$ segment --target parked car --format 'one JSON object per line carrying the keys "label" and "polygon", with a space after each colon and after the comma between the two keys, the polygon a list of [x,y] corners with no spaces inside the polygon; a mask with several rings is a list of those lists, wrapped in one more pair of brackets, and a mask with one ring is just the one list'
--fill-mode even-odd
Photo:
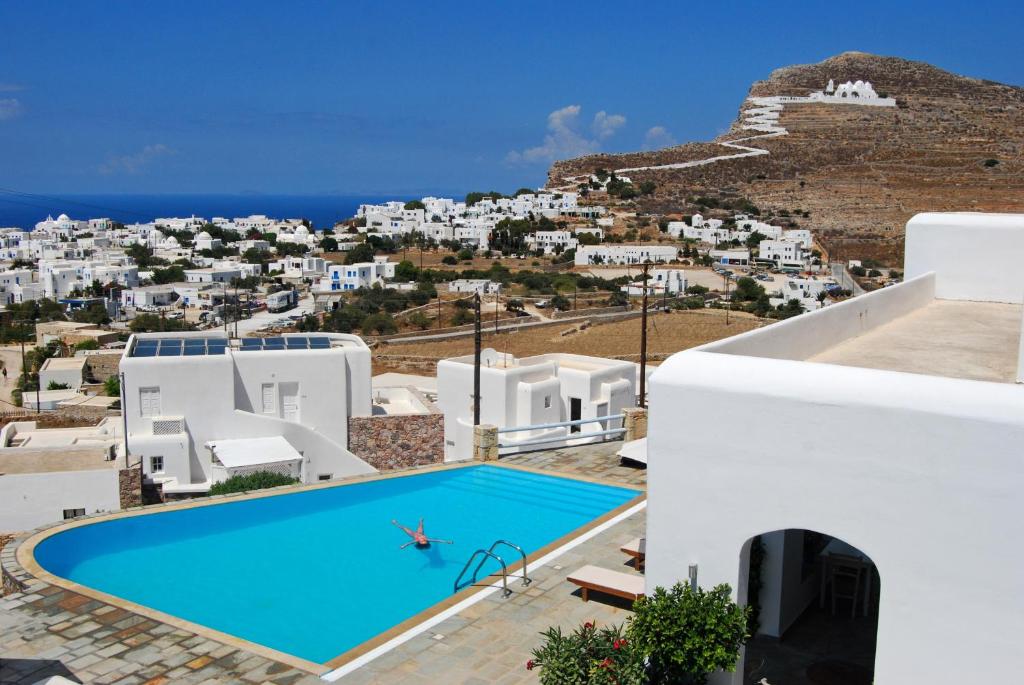
{"label": "parked car", "polygon": [[535,307],[539,309],[543,309],[548,307],[549,305],[548,301],[546,300],[540,300],[535,303]]}

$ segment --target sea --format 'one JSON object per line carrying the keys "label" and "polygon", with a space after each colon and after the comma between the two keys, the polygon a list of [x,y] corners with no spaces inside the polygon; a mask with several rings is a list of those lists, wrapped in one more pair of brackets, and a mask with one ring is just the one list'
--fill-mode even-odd
{"label": "sea", "polygon": [[310,220],[316,229],[330,228],[338,221],[353,217],[360,204],[372,204],[395,200],[407,201],[414,198],[397,195],[275,195],[253,194],[134,194],[66,195],[56,196],[23,193],[13,194],[0,193],[0,227],[17,227],[28,230],[48,216],[56,217],[63,213],[75,219],[108,218],[127,224],[149,222],[159,217],[187,217],[195,215],[207,219],[214,217],[232,218],[260,214],[276,219],[301,218]]}

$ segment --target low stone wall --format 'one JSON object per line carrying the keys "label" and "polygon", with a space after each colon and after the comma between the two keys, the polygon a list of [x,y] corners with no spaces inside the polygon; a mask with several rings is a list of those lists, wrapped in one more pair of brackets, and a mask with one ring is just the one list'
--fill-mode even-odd
{"label": "low stone wall", "polygon": [[[430,329],[419,331],[410,331],[380,336],[363,336],[368,340],[385,342],[390,341],[403,341],[407,338],[416,338],[426,336],[442,336],[448,334],[457,334],[472,335],[475,331],[475,324],[471,323],[465,325],[450,327]],[[540,321],[536,315],[530,315],[522,317],[499,319],[499,328],[502,329],[511,326]],[[494,331],[494,318],[488,320],[486,313],[482,313],[482,332]],[[417,340],[411,340],[407,342],[421,342]],[[424,340],[424,342],[431,342],[434,340]]]}
{"label": "low stone wall", "polygon": [[142,486],[143,480],[141,463],[134,466],[119,470],[119,492],[120,508],[123,510],[132,507],[141,506],[142,502]]}
{"label": "low stone wall", "polygon": [[426,414],[360,417],[350,417],[348,423],[348,450],[380,471],[439,463],[444,461],[444,428],[443,415],[439,413]]}

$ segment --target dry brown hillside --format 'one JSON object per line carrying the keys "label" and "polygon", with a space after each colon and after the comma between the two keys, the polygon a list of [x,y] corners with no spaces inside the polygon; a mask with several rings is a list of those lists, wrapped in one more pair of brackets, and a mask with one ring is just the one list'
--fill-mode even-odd
{"label": "dry brown hillside", "polygon": [[[880,257],[894,263],[901,257],[903,224],[915,213],[930,210],[1024,211],[1024,88],[955,75],[925,63],[861,53],[845,53],[816,64],[782,68],[750,87],[749,96],[805,95],[833,81],[870,80],[879,94],[897,98],[896,109],[830,104],[786,104],[778,122],[789,134],[749,142],[771,152],[767,155],[720,161],[705,166],[628,172],[634,183],[650,179],[658,185],[654,194],[637,200],[637,209],[660,213],[689,213],[697,209],[690,200],[698,196],[745,197],[766,212],[809,211],[799,225],[815,230],[819,239],[845,257]],[[736,152],[717,144],[758,133],[740,129],[740,115],[729,132],[709,143],[691,143],[653,152],[596,155],[555,163],[549,173],[549,186],[566,186],[566,178],[603,168],[612,169],[677,163]]]}

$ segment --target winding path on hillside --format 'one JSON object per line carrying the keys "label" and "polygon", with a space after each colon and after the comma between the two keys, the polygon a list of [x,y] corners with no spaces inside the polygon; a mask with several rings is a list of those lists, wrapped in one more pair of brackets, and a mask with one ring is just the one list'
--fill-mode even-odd
{"label": "winding path on hillside", "polygon": [[[715,144],[740,152],[684,162],[657,165],[619,168],[613,171],[617,174],[640,171],[692,168],[731,159],[768,155],[769,151],[765,149],[741,144],[756,140],[787,135],[789,131],[778,124],[783,107],[783,101],[787,98],[773,97],[751,97],[746,101],[754,106],[742,112],[743,122],[740,128],[744,130],[760,131],[758,135],[747,136],[726,141],[719,141]],[[568,184],[563,189],[579,184],[585,180],[590,180],[588,176],[564,177]]]}

